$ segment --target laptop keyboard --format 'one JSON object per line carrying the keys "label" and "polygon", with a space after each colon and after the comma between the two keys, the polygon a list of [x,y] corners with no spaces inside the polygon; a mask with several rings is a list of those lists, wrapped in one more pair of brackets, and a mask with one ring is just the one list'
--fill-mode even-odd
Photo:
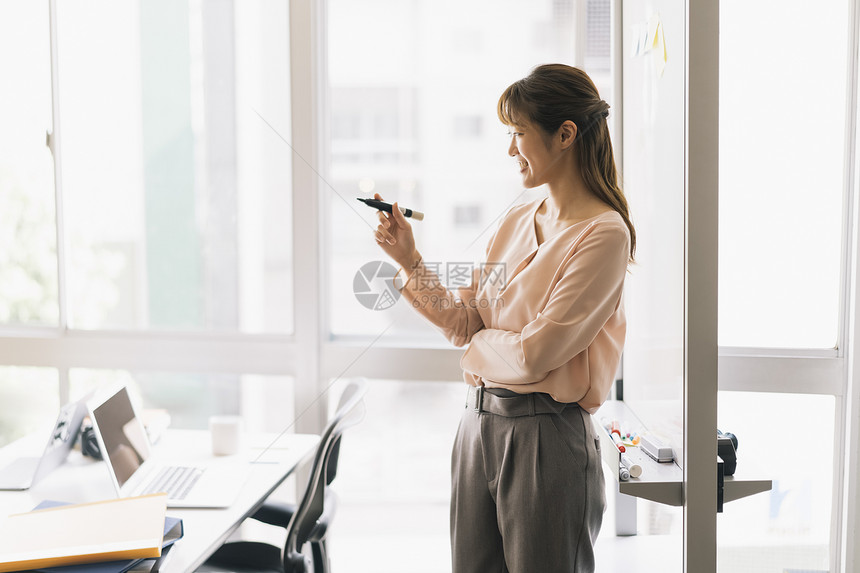
{"label": "laptop keyboard", "polygon": [[180,500],[185,498],[191,489],[203,474],[205,468],[195,467],[171,466],[162,468],[149,485],[143,492],[144,495],[155,493],[167,493],[169,499]]}

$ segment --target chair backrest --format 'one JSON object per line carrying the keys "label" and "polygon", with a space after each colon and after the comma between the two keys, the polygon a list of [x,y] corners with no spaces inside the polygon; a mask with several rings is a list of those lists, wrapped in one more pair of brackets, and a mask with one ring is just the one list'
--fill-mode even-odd
{"label": "chair backrest", "polygon": [[[338,412],[351,410],[352,406],[347,406],[356,394],[361,394],[361,398],[366,392],[366,381],[362,379],[359,381],[351,381],[341,393],[335,413],[335,417]],[[326,466],[326,485],[330,485],[336,476],[341,441],[339,435],[333,445]],[[359,411],[363,416],[363,402]],[[360,419],[352,422],[350,425],[357,423]],[[355,414],[347,414],[351,416]]]}
{"label": "chair backrest", "polygon": [[305,557],[301,553],[302,547],[307,543],[325,508],[325,489],[335,477],[341,439],[344,430],[360,422],[364,414],[363,398],[366,392],[366,381],[362,379],[350,381],[342,393],[336,410],[323,432],[313,461],[307,486],[288,527],[286,544],[283,555],[285,573],[303,573],[305,569]]}

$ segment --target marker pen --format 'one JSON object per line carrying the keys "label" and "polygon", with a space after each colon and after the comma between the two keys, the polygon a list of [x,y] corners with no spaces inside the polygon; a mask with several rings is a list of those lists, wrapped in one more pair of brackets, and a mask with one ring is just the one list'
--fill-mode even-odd
{"label": "marker pen", "polygon": [[[356,198],[360,201],[373,208],[390,213],[392,212],[392,204],[373,199]],[[403,207],[398,207],[405,217],[412,218],[416,220],[423,220],[425,214]]]}
{"label": "marker pen", "polygon": [[630,477],[637,478],[642,474],[642,470],[641,466],[631,461],[628,456],[624,454],[621,454],[621,462],[628,470]]}

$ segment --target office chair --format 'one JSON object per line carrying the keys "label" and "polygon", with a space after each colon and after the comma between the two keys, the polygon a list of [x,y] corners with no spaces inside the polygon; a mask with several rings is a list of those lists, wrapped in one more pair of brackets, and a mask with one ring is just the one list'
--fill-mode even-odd
{"label": "office chair", "polygon": [[336,507],[336,497],[329,487],[336,476],[337,465],[342,435],[345,429],[361,421],[364,414],[363,399],[367,389],[365,380],[349,381],[340,398],[337,409],[322,434],[311,468],[308,484],[298,505],[267,501],[251,518],[286,529],[286,541],[283,548],[260,542],[240,541],[226,543],[215,552],[199,571],[265,572],[290,573],[331,573],[326,545],[326,534]]}

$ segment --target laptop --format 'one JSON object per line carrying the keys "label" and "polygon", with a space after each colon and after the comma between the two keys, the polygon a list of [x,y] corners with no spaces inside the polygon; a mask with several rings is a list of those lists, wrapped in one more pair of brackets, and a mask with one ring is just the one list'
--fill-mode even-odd
{"label": "laptop", "polygon": [[117,493],[121,497],[144,495],[151,493],[168,493],[167,506],[175,508],[183,507],[212,508],[228,507],[235,501],[248,475],[247,464],[220,466],[166,464],[157,459],[153,454],[144,425],[136,413],[125,386],[121,386],[104,397],[89,402],[89,410],[96,438]]}
{"label": "laptop", "polygon": [[69,403],[61,407],[47,443],[41,456],[19,458],[0,470],[0,490],[27,490],[58,467],[64,463],[76,440],[83,420],[87,412],[87,396],[78,401]]}

